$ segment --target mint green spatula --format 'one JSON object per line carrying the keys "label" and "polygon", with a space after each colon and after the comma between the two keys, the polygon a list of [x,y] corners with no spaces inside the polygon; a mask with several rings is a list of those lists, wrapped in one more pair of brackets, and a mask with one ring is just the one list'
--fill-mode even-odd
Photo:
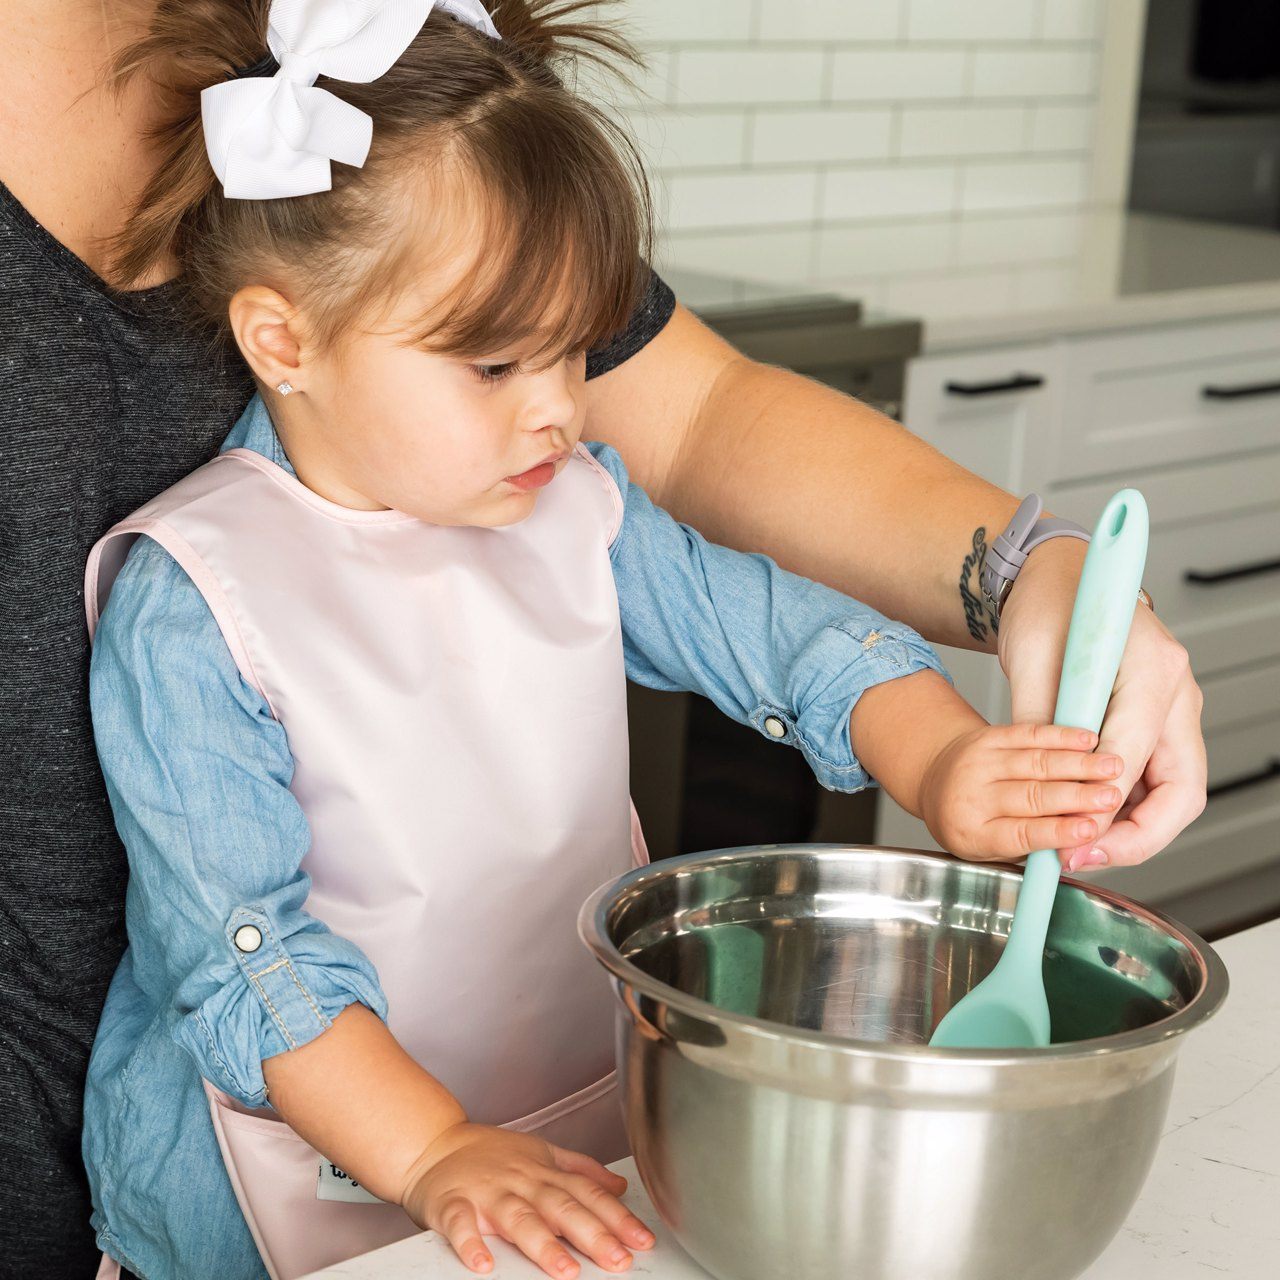
{"label": "mint green spatula", "polygon": [[[1098,731],[1110,698],[1136,606],[1148,544],[1149,518],[1144,498],[1134,489],[1123,489],[1108,502],[1097,524],[1086,557],[1069,628],[1054,719],[1055,724]],[[947,1048],[1014,1048],[1047,1046],[1050,1041],[1050,1016],[1042,974],[1044,947],[1060,876],[1060,864],[1055,850],[1041,850],[1029,854],[1008,940],[994,970],[947,1013],[931,1036],[931,1045]]]}

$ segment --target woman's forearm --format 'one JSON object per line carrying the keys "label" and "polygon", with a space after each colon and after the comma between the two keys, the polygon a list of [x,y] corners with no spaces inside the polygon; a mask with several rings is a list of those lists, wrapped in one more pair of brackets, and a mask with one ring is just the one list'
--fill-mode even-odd
{"label": "woman's forearm", "polygon": [[394,1203],[400,1200],[426,1147],[448,1128],[467,1120],[461,1104],[404,1051],[385,1024],[365,1006],[354,1004],[337,1016],[328,1030],[303,1047],[263,1060],[263,1069],[272,1106],[300,1136],[374,1194]]}
{"label": "woman's forearm", "polygon": [[665,479],[661,501],[670,511],[714,540],[746,550],[765,550],[787,568],[835,587],[907,623],[935,642],[995,651],[995,627],[978,589],[978,571],[987,540],[1008,524],[1018,500],[957,465],[892,420],[847,395],[789,371],[739,359],[726,365],[718,376]]}

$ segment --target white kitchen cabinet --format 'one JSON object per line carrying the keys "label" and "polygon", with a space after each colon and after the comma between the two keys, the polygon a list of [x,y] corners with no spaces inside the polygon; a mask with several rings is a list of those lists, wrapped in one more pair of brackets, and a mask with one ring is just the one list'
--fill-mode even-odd
{"label": "white kitchen cabinet", "polygon": [[[1274,870],[1274,905],[1280,908],[1280,314],[1243,320],[1174,325],[919,359],[908,370],[904,421],[911,430],[963,465],[1013,493],[1040,492],[1050,510],[1091,526],[1112,492],[1129,485],[1143,492],[1152,513],[1152,538],[1145,579],[1161,618],[1187,648],[1206,697],[1204,718],[1212,794],[1206,813],[1168,850],[1142,867],[1096,872],[1092,878],[1151,902],[1176,898],[1184,913],[1195,894],[1238,876],[1254,887]],[[992,657],[942,648],[941,652],[961,691],[992,721],[1009,719],[1008,686]],[[923,825],[882,796],[876,838],[886,844],[936,848]]]}

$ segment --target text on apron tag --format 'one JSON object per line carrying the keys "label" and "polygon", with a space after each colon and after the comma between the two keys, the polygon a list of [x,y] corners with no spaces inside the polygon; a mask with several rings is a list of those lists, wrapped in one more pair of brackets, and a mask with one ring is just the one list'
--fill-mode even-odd
{"label": "text on apron tag", "polygon": [[338,1167],[327,1161],[321,1160],[319,1166],[316,1195],[317,1200],[338,1201],[353,1203],[377,1204],[385,1203],[367,1190]]}

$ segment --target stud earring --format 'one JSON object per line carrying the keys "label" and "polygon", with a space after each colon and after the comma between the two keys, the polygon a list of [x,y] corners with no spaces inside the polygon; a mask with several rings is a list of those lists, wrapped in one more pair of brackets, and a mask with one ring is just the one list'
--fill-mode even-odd
{"label": "stud earring", "polygon": [[277,391],[283,395],[289,395],[294,389],[288,381],[282,381],[276,387]]}

